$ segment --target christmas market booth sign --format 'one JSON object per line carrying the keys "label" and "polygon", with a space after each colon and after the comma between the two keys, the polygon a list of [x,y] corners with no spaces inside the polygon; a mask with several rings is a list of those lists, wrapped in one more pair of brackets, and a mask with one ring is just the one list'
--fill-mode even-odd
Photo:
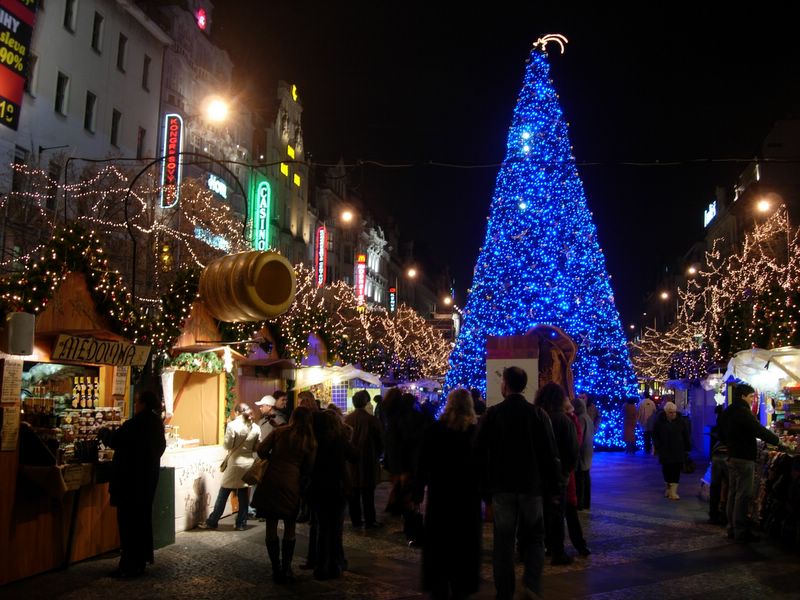
{"label": "christmas market booth sign", "polygon": [[151,346],[134,344],[122,341],[101,340],[93,337],[82,337],[60,334],[57,339],[53,349],[51,360],[56,361],[61,360],[77,362],[121,366],[144,366],[151,350]]}

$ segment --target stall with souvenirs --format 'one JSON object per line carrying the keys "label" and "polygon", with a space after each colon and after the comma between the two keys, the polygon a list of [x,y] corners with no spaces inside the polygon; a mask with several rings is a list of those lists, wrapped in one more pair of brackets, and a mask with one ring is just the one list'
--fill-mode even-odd
{"label": "stall with souvenirs", "polygon": [[119,544],[116,522],[116,509],[110,506],[107,484],[112,453],[99,442],[96,431],[103,426],[115,430],[130,413],[130,373],[132,368],[144,366],[150,352],[150,346],[135,345],[113,332],[105,316],[98,313],[83,274],[70,273],[59,286],[44,311],[35,317],[32,351],[25,355],[2,354],[2,395],[3,431],[0,455],[0,542],[4,557],[0,564],[0,584],[70,564],[117,548]]}
{"label": "stall with souvenirs", "polygon": [[750,384],[756,391],[756,398],[752,410],[762,423],[779,436],[782,446],[782,450],[759,441],[756,465],[757,491],[751,511],[751,517],[758,521],[767,534],[800,548],[800,458],[800,347],[784,347],[770,350],[755,348],[737,353],[730,361],[724,379],[731,386],[738,380]]}

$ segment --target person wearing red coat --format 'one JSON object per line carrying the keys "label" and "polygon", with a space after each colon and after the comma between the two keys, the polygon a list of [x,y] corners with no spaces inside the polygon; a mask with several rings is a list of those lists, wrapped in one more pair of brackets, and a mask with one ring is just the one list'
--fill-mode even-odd
{"label": "person wearing red coat", "polygon": [[[577,510],[578,502],[576,490],[576,474],[574,469],[570,471],[566,493],[565,516],[570,540],[573,546],[581,556],[589,556],[591,552],[583,535],[581,523],[580,523]],[[583,425],[575,414],[573,404],[567,399],[565,406],[565,411],[567,415],[572,421],[575,426],[579,443],[579,448],[583,443]]]}

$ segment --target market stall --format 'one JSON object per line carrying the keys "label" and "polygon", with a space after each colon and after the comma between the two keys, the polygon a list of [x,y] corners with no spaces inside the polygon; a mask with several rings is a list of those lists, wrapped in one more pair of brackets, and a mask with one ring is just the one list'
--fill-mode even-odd
{"label": "market stall", "polygon": [[215,323],[201,302],[195,302],[177,342],[170,352],[170,359],[162,369],[162,387],[165,403],[165,430],[167,437],[167,449],[162,458],[162,465],[175,468],[174,506],[175,532],[191,529],[208,516],[218,492],[223,477],[218,467],[227,453],[222,446],[224,431],[232,406],[228,406],[228,395],[232,397],[234,361],[243,357],[226,347],[204,341],[220,339]]}
{"label": "market stall", "polygon": [[60,285],[44,311],[36,319],[33,353],[25,356],[2,355],[3,431],[0,455],[0,544],[4,557],[0,564],[0,584],[49,570],[115,549],[119,544],[116,523],[116,511],[109,503],[107,478],[110,455],[97,440],[96,432],[99,427],[116,428],[130,412],[129,391],[131,367],[144,365],[150,351],[150,346],[136,346],[112,332],[105,318],[97,312],[83,275],[71,272]]}
{"label": "market stall", "polygon": [[756,464],[757,492],[750,516],[760,523],[766,533],[800,548],[800,478],[796,477],[800,470],[800,347],[784,347],[770,350],[756,348],[737,353],[730,361],[724,379],[730,385],[738,380],[753,386],[757,392],[757,401],[752,408],[763,424],[777,434],[787,451],[781,451],[760,442]]}
{"label": "market stall", "polygon": [[380,393],[381,381],[377,375],[361,370],[352,365],[324,367],[320,366],[301,367],[296,369],[294,377],[294,391],[311,390],[323,404],[333,403],[346,413],[353,409],[352,398],[357,391],[367,390],[371,398]]}

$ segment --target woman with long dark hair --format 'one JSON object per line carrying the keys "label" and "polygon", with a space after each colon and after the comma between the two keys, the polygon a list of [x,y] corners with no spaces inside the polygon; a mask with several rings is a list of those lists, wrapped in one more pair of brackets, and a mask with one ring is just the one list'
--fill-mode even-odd
{"label": "woman with long dark hair", "polygon": [[481,502],[478,472],[472,447],[476,418],[472,397],[466,389],[454,389],[448,396],[446,405],[440,420],[431,425],[425,435],[415,486],[415,501],[420,504],[426,487],[428,492],[425,514],[425,529],[422,572],[423,588],[435,598],[463,598],[477,591],[479,583],[481,535]]}
{"label": "woman with long dark hair", "polygon": [[[266,545],[275,583],[284,583],[293,579],[291,564],[295,546],[295,530],[301,495],[301,477],[310,473],[316,454],[317,445],[312,428],[312,412],[301,405],[294,410],[288,424],[275,429],[258,446],[257,452],[260,457],[268,460],[269,464],[260,484],[256,488],[252,503],[258,515],[266,519]],[[279,519],[283,521],[284,531],[282,547],[279,540],[277,529]]]}

